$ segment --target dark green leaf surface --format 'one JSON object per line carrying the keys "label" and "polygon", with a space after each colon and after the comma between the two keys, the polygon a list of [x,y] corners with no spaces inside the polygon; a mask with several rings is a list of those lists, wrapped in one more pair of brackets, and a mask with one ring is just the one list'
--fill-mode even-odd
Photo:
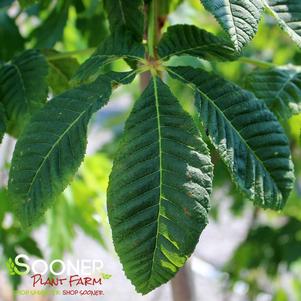
{"label": "dark green leaf surface", "polygon": [[21,7],[24,8],[28,7],[29,6],[39,2],[38,0],[18,0],[20,4]]}
{"label": "dark green leaf surface", "polygon": [[158,54],[163,59],[167,59],[172,56],[189,55],[195,56],[206,59],[229,60],[235,60],[238,56],[233,47],[225,40],[219,38],[204,30],[192,25],[177,25],[173,26],[169,26],[167,32],[163,36],[158,46]]}
{"label": "dark green leaf surface", "polygon": [[184,111],[167,86],[158,78],[153,78],[147,89],[136,103],[126,124],[124,135],[115,159],[108,190],[108,213],[113,235],[114,244],[127,276],[135,286],[138,292],[145,294],[171,279],[182,266],[193,251],[198,241],[200,234],[208,222],[209,195],[211,191],[212,177],[212,166],[208,150],[201,138],[190,116]]}
{"label": "dark green leaf surface", "polygon": [[[49,70],[48,81],[53,93],[56,95],[61,93],[71,88],[70,81],[80,66],[78,62],[75,58],[69,57],[70,58],[56,59],[47,59],[48,64],[49,66]],[[47,57],[58,53],[57,51],[51,50],[42,51]]]}
{"label": "dark green leaf surface", "polygon": [[276,118],[266,107],[264,103],[255,98],[253,94],[242,89],[238,86],[210,73],[188,67],[170,68],[171,75],[189,84],[193,84],[198,94],[196,105],[202,122],[214,146],[229,170],[233,180],[246,195],[250,199],[260,206],[279,210],[284,206],[289,194],[293,187],[294,179],[293,165],[291,159],[288,140]]}
{"label": "dark green leaf surface", "polygon": [[240,51],[255,35],[258,29],[258,23],[259,23],[263,7],[263,4],[261,0],[201,0],[205,8],[214,15],[217,20],[223,28],[229,35],[237,51]]}
{"label": "dark green leaf surface", "polygon": [[256,70],[249,75],[246,79],[246,87],[254,93],[257,98],[264,100],[271,110],[281,117],[286,119],[292,116],[292,115],[301,113],[301,73],[297,69],[290,68],[277,68],[260,70]]}
{"label": "dark green leaf surface", "polygon": [[99,1],[91,1],[85,12],[78,15],[76,22],[76,26],[80,31],[82,35],[87,41],[87,45],[90,47],[95,47],[99,45],[109,34],[109,30],[105,13],[103,6]]}
{"label": "dark green leaf surface", "polygon": [[137,41],[142,41],[144,30],[144,11],[143,13],[144,5],[143,0],[104,0],[105,9],[106,9],[110,23],[111,27],[111,32],[114,33],[119,27],[123,27],[127,29],[133,33]]}
{"label": "dark green leaf surface", "polygon": [[285,0],[287,1],[279,0],[265,0],[267,7],[277,20],[281,28],[288,33],[292,40],[301,48],[301,1],[297,0]]}
{"label": "dark green leaf surface", "polygon": [[55,45],[57,41],[61,40],[67,20],[68,16],[69,5],[70,0],[59,0],[45,21],[37,28],[32,32],[32,37],[36,38],[35,48],[51,48]]}
{"label": "dark green leaf surface", "polygon": [[13,135],[18,136],[21,131],[28,120],[35,111],[41,108],[47,99],[48,87],[47,81],[48,67],[47,63],[43,55],[38,50],[28,50],[13,59],[10,63],[3,66],[0,70],[0,99],[5,109],[8,118],[7,131]]}
{"label": "dark green leaf surface", "polygon": [[1,144],[4,135],[6,131],[6,116],[3,105],[2,105],[0,101],[0,142]]}
{"label": "dark green leaf surface", "polygon": [[0,61],[1,59],[5,61],[9,60],[17,53],[23,50],[24,48],[24,40],[22,36],[20,34],[18,28],[15,23],[15,21],[8,16],[5,11],[0,11],[0,46],[1,44],[0,51]]}
{"label": "dark green leaf surface", "polygon": [[93,80],[102,72],[101,68],[106,65],[116,60],[121,58],[125,58],[135,60],[141,60],[144,56],[144,49],[143,45],[139,43],[134,40],[132,34],[126,31],[118,30],[109,37],[104,41],[90,58],[81,66],[79,70],[72,80],[74,84]]}
{"label": "dark green leaf surface", "polygon": [[35,256],[39,258],[43,258],[43,254],[41,249],[40,249],[38,244],[33,238],[29,237],[23,237],[25,238],[21,238],[17,243],[18,243],[18,247],[20,247],[24,250],[29,254]]}
{"label": "dark green leaf surface", "polygon": [[17,216],[25,226],[29,226],[40,217],[54,200],[66,187],[69,184],[83,159],[85,153],[87,140],[87,126],[93,112],[99,109],[107,102],[111,92],[110,82],[104,78],[100,78],[94,83],[69,90],[53,99],[39,112],[33,117],[20,138],[17,143],[14,154],[10,174],[9,185],[9,189]]}
{"label": "dark green leaf surface", "polygon": [[116,85],[125,85],[129,84],[135,79],[136,75],[136,71],[120,72],[116,72],[112,71],[105,74],[105,75],[111,82],[113,86]]}
{"label": "dark green leaf surface", "polygon": [[0,9],[6,8],[10,6],[14,1],[15,0],[2,0],[0,4]]}

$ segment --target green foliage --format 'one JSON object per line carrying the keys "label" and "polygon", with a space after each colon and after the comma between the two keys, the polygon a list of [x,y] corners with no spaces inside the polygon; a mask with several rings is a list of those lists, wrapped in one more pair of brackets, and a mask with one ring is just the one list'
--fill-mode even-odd
{"label": "green foliage", "polygon": [[13,2],[15,0],[2,0],[0,4],[0,9],[6,8],[10,6]]}
{"label": "green foliage", "polygon": [[[74,180],[68,189],[60,196],[55,204],[46,214],[46,221],[48,228],[48,241],[51,252],[51,259],[63,258],[66,252],[72,251],[74,240],[79,229],[83,231],[87,236],[92,238],[105,247],[106,245],[103,236],[106,230],[105,217],[106,219],[105,199],[109,173],[111,168],[111,163],[105,155],[101,154],[97,154],[92,156],[87,156]],[[99,215],[102,219],[100,222],[98,219]]]}
{"label": "green foliage", "polygon": [[283,30],[286,31],[293,41],[301,48],[301,5],[300,1],[296,0],[289,0],[285,1],[279,0],[262,0],[265,2],[266,6],[271,13],[276,19]]}
{"label": "green foliage", "polygon": [[278,210],[283,208],[293,186],[294,178],[293,165],[291,161],[287,137],[274,115],[259,101],[250,93],[229,82],[213,74],[188,67],[178,67],[169,69],[172,75],[186,83],[195,85],[197,95],[196,104],[200,119],[209,135],[211,141],[226,165],[235,183],[247,196],[257,204],[265,208],[270,208]]}
{"label": "green foliage", "polygon": [[158,46],[158,55],[164,60],[170,58],[171,56],[190,55],[209,60],[212,59],[223,60],[235,60],[238,56],[233,47],[226,41],[217,37],[210,33],[191,25],[177,25],[173,26],[169,26],[167,32],[163,36]]}
{"label": "green foliage", "polygon": [[[103,246],[107,246],[99,229],[101,226],[105,231],[107,227],[106,220],[107,220],[106,203],[106,192],[108,184],[108,176],[111,170],[112,164],[105,154],[97,154],[95,155],[86,157],[82,167],[79,172],[79,177],[72,183],[71,188],[72,195],[74,200],[72,206],[70,206],[73,218],[73,224],[78,225],[84,232],[87,235],[95,240]],[[96,218],[101,217],[101,222]]]}
{"label": "green foliage", "polygon": [[23,50],[24,48],[24,40],[22,36],[20,34],[18,28],[15,23],[15,21],[8,16],[6,12],[0,10],[0,40],[1,44],[0,51],[0,60],[8,60],[15,54]]}
{"label": "green foliage", "polygon": [[22,8],[25,8],[38,2],[37,0],[18,0]]}
{"label": "green foliage", "polygon": [[[28,254],[39,258],[43,258],[43,255],[36,241],[32,238],[28,232],[21,232],[21,231],[16,222],[11,215],[11,221],[10,225],[4,224],[4,219],[7,214],[12,214],[10,207],[10,199],[8,193],[6,189],[0,188],[0,234],[1,256],[1,264],[3,260],[4,261],[9,262],[9,258],[15,258],[20,252]],[[21,276],[17,275],[12,266],[10,265],[7,271],[9,275],[9,279],[14,289],[17,289],[21,282]]]}
{"label": "green foliage", "polygon": [[92,0],[87,2],[77,1],[81,4],[77,9],[78,13],[78,17],[76,21],[76,26],[82,34],[87,41],[87,45],[90,47],[96,47],[109,35],[108,24],[103,7],[102,3],[97,0]]}
{"label": "green foliage", "polygon": [[4,65],[0,70],[0,101],[4,107],[7,118],[7,132],[15,136],[18,136],[25,125],[34,112],[35,112],[43,106],[47,98],[48,87],[47,83],[48,65],[43,55],[37,50],[27,50],[18,56],[14,57],[11,62]]}
{"label": "green foliage", "polygon": [[[128,119],[115,157],[108,190],[108,213],[115,247],[127,275],[139,292],[145,294],[171,279],[191,255],[208,220],[209,200],[213,179],[211,158],[206,143],[212,148],[212,160],[217,170],[215,180],[218,187],[224,186],[228,177],[233,182],[230,191],[235,200],[234,206],[238,212],[244,207],[243,198],[248,198],[264,208],[282,209],[292,189],[291,204],[286,210],[288,217],[287,225],[294,223],[292,216],[298,219],[300,193],[294,185],[294,174],[290,148],[296,164],[296,176],[300,178],[299,156],[300,114],[288,120],[291,115],[300,113],[300,89],[299,68],[295,66],[275,66],[271,63],[240,56],[239,52],[255,36],[264,6],[278,19],[282,26],[298,44],[300,32],[299,4],[294,1],[262,1],[256,0],[202,1],[203,5],[217,20],[230,37],[231,42],[208,32],[216,30],[206,16],[198,24],[206,25],[206,30],[192,25],[175,25],[168,27],[168,14],[183,1],[104,0],[58,0],[53,6],[50,0],[37,2],[23,0],[21,10],[13,17],[8,11],[11,1],[0,3],[0,140],[5,132],[18,138],[11,165],[6,203],[0,201],[0,220],[4,219],[10,207],[24,227],[36,224],[48,207],[52,206],[46,218],[49,229],[49,242],[52,246],[52,257],[59,257],[72,248],[72,241],[76,234],[76,226],[104,246],[105,242],[100,229],[106,219],[105,196],[108,183],[107,175],[112,163],[101,155],[87,159],[80,170],[76,173],[85,156],[88,125],[93,114],[104,106],[110,98],[112,89],[133,82],[137,74],[141,74],[141,83],[146,89],[136,102]],[[266,58],[284,64],[301,61],[292,49],[286,54],[286,41],[278,47],[276,42],[259,50],[254,45],[266,43],[267,35],[246,48],[245,54]],[[30,235],[19,237],[18,242],[10,238],[20,230],[14,223],[12,228],[0,230],[0,242],[4,247],[4,258],[14,258],[19,247],[38,256],[42,255]],[[266,253],[253,251],[261,237],[251,233],[247,241],[253,241],[243,255],[237,253],[248,268],[252,269],[252,255],[257,265],[266,259]],[[272,238],[266,242],[276,248],[284,240],[280,230],[262,227],[259,232]],[[244,64],[250,64],[267,69],[252,72],[247,79],[247,86],[254,94],[231,82],[230,77],[241,83],[246,71],[250,69]],[[300,252],[295,224],[284,230],[295,235],[289,239],[290,247]],[[274,111],[282,120],[287,136],[270,109]],[[281,251],[281,256],[292,257],[291,262],[297,260],[298,254],[285,254]],[[241,268],[233,266],[232,274],[240,274]],[[40,19],[38,25],[32,24],[31,17]],[[196,93],[196,108],[190,101]],[[22,38],[16,24],[22,24]],[[195,115],[195,122],[184,109]],[[227,177],[225,165],[232,176]],[[86,61],[86,54],[94,52]],[[161,37],[163,27],[168,29]],[[225,79],[214,73],[223,73]],[[21,280],[15,279],[15,288]],[[271,264],[273,271],[279,266]],[[47,49],[27,49],[31,47]]]}
{"label": "green foliage", "polygon": [[133,33],[137,41],[141,41],[143,37],[144,29],[144,11],[143,0],[104,0],[104,5],[107,13],[111,28],[111,32],[114,32],[120,28],[120,27],[125,28],[129,31]]}
{"label": "green foliage", "polygon": [[52,10],[45,21],[38,27],[32,32],[32,36],[35,40],[35,48],[50,48],[54,46],[56,42],[62,38],[65,25],[66,25],[68,15],[68,11],[70,3],[70,0],[58,0],[58,4],[54,6]]}
{"label": "green foliage", "polygon": [[60,196],[57,201],[48,213],[46,217],[48,228],[48,241],[51,248],[51,255],[50,255],[52,259],[62,258],[65,252],[72,250],[72,243],[75,236],[74,221],[72,217],[72,208],[64,196]]}
{"label": "green foliage", "polygon": [[73,83],[75,84],[88,81],[92,81],[96,77],[102,72],[103,72],[102,67],[116,60],[123,58],[125,59],[140,60],[144,57],[144,49],[142,45],[133,39],[133,35],[129,32],[121,30],[117,30],[102,43],[89,59],[83,64],[80,67],[73,79]]}
{"label": "green foliage", "polygon": [[93,113],[103,106],[107,102],[111,92],[110,86],[110,82],[102,78],[100,78],[91,84],[72,89],[56,97],[51,101],[39,112],[33,118],[16,145],[10,175],[9,189],[14,201],[13,205],[16,209],[16,213],[23,224],[27,226],[31,225],[34,220],[39,218],[51,204],[53,201],[67,186],[80,165],[84,157],[86,146],[87,125]]}
{"label": "green foliage", "polygon": [[[47,60],[49,67],[48,83],[52,90],[55,95],[62,93],[66,90],[71,88],[70,80],[75,74],[80,65],[76,59],[71,57],[56,59],[55,55],[60,53],[54,50],[45,50],[44,55],[50,58]],[[52,55],[55,59],[51,59]]]}
{"label": "green foliage", "polygon": [[236,279],[240,279],[242,270],[246,269],[253,270],[265,270],[270,276],[274,276],[277,272],[278,267],[281,263],[289,266],[290,265],[300,258],[301,247],[300,234],[300,221],[291,218],[282,228],[274,228],[266,226],[254,226],[251,230],[246,239],[236,250],[226,268]]}
{"label": "green foliage", "polygon": [[207,212],[209,207],[209,196],[211,191],[212,167],[208,151],[205,144],[201,139],[190,117],[183,110],[166,85],[158,78],[153,78],[147,89],[136,103],[126,125],[124,135],[115,159],[108,190],[108,211],[115,247],[124,266],[125,272],[136,288],[138,292],[145,294],[172,278],[194,250],[200,234],[208,222]]}
{"label": "green foliage", "polygon": [[254,37],[256,33],[258,28],[258,24],[260,20],[263,7],[263,4],[261,0],[221,0],[201,0],[205,8],[212,13],[223,28],[227,32],[231,39],[231,40],[237,51],[240,51],[243,47],[246,44]]}
{"label": "green foliage", "polygon": [[301,113],[301,74],[297,68],[288,67],[286,68],[276,68],[264,70],[256,70],[246,77],[246,87],[250,90],[260,99],[264,100],[271,110],[284,119],[291,117],[292,115]]}

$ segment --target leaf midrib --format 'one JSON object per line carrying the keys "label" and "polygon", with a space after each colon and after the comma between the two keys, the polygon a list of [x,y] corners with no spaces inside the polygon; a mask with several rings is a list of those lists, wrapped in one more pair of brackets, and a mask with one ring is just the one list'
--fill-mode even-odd
{"label": "leaf midrib", "polygon": [[161,126],[160,117],[159,100],[158,93],[157,80],[153,75],[152,82],[153,80],[154,90],[155,102],[157,118],[158,135],[159,143],[159,162],[160,174],[159,179],[160,177],[159,190],[159,197],[158,210],[157,223],[157,227],[155,239],[155,248],[153,252],[151,267],[149,276],[147,284],[149,286],[153,273],[155,260],[158,247],[158,240],[160,233],[159,234],[160,224],[160,220],[161,216],[160,212],[162,196],[162,176],[163,172],[162,155],[163,154],[162,149],[162,141]]}
{"label": "leaf midrib", "polygon": [[281,95],[285,90],[286,92],[286,88],[289,84],[289,83],[293,82],[298,75],[297,71],[294,75],[289,74],[288,78],[285,82],[281,88],[276,94],[276,98],[281,102],[284,107],[286,107],[286,104],[284,102],[282,97],[280,97],[280,93]]}
{"label": "leaf midrib", "polygon": [[239,47],[239,38],[236,26],[236,19],[235,21],[234,16],[230,0],[226,1],[229,3],[229,6],[231,14],[231,18],[232,20],[235,33],[234,35],[235,37],[235,47]]}
{"label": "leaf midrib", "polygon": [[26,89],[25,85],[21,71],[18,66],[14,63],[9,64],[16,70],[17,74],[20,79],[22,89],[23,93],[23,97],[28,108],[30,107],[30,104],[26,94]]}
{"label": "leaf midrib", "polygon": [[53,63],[51,62],[53,61],[49,60],[47,61],[50,66],[51,67],[65,79],[68,84],[69,84],[69,80],[68,75],[63,72],[62,69],[61,69]]}
{"label": "leaf midrib", "polygon": [[124,24],[125,26],[126,24],[126,19],[125,14],[123,10],[123,7],[122,0],[118,0],[119,5],[122,18],[122,20]]}
{"label": "leaf midrib", "polygon": [[76,124],[87,111],[93,106],[94,102],[92,102],[76,119],[72,122],[57,140],[50,149],[44,158],[36,172],[31,182],[30,183],[27,193],[27,195],[29,194],[37,178],[37,177],[44,165],[47,161],[53,150],[54,150],[64,137],[68,131],[70,131],[72,127]]}
{"label": "leaf midrib", "polygon": [[287,22],[280,17],[279,13],[274,10],[274,6],[269,4],[268,1],[264,0],[262,0],[264,5],[270,13],[278,22],[281,28],[283,25],[283,28],[282,29],[291,36],[292,40],[295,41],[298,46],[301,47],[301,37],[295,30],[291,28]]}

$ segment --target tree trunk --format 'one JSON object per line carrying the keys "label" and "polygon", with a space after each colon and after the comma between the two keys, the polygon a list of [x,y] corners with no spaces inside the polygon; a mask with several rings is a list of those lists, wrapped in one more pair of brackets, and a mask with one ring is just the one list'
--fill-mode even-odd
{"label": "tree trunk", "polygon": [[173,300],[176,301],[195,301],[194,292],[193,277],[191,269],[190,264],[188,261],[185,265],[176,275],[171,281]]}

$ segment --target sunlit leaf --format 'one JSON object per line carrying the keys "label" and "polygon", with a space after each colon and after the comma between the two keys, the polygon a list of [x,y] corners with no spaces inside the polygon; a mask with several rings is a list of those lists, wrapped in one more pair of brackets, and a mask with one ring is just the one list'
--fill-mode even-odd
{"label": "sunlit leaf", "polygon": [[228,168],[234,182],[243,193],[257,205],[278,210],[283,208],[294,184],[294,178],[293,165],[287,138],[276,118],[267,108],[262,101],[257,100],[253,94],[242,89],[238,86],[215,75],[202,70],[189,67],[172,67],[169,72],[174,77],[190,85],[194,85],[197,94],[196,105],[200,118],[213,145]]}

